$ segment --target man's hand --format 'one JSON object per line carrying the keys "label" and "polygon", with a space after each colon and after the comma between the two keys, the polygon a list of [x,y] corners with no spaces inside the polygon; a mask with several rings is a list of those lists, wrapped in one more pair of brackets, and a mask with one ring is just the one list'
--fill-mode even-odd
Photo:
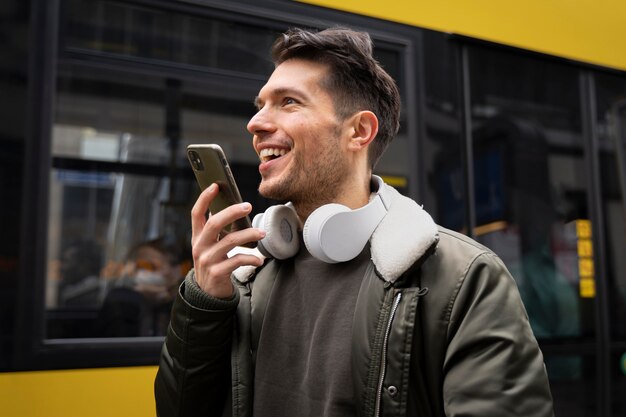
{"label": "man's hand", "polygon": [[219,191],[217,184],[213,184],[202,192],[191,210],[192,236],[192,253],[194,264],[196,282],[203,291],[209,295],[218,298],[231,298],[234,291],[230,278],[232,272],[239,267],[247,265],[256,266],[262,266],[263,260],[253,255],[239,254],[228,258],[227,253],[235,247],[251,242],[260,240],[265,236],[265,232],[259,229],[251,228],[230,233],[220,239],[220,233],[223,228],[234,221],[249,214],[252,206],[248,203],[235,204],[215,214],[211,214],[207,220],[205,215],[208,210],[210,204]]}

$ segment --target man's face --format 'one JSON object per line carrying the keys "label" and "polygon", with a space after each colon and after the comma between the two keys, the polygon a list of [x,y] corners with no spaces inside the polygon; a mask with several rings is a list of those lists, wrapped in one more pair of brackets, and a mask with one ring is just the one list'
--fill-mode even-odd
{"label": "man's face", "polygon": [[263,196],[279,200],[290,200],[295,203],[322,204],[333,201],[350,170],[346,157],[347,140],[343,140],[348,132],[347,123],[337,119],[331,95],[320,86],[328,70],[326,65],[299,59],[292,59],[280,64],[260,91],[256,101],[258,112],[249,122],[247,128],[253,135],[253,145],[261,161],[259,167],[262,180],[258,190]]}

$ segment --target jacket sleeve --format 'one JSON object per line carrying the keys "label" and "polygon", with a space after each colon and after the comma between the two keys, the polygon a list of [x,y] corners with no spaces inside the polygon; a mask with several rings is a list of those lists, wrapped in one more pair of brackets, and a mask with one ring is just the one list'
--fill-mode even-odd
{"label": "jacket sleeve", "polygon": [[238,302],[238,291],[234,299],[217,303],[215,309],[204,309],[191,304],[185,295],[185,286],[189,287],[191,283],[188,277],[181,287],[172,309],[171,318],[161,356],[155,383],[155,396],[157,413],[160,417],[181,416],[210,416],[221,415],[231,386],[230,352],[235,314]]}
{"label": "jacket sleeve", "polygon": [[445,356],[444,365],[443,397],[446,416],[482,416],[497,415],[501,417],[518,416],[548,417],[553,415],[552,400],[542,354],[530,327],[529,321],[515,282],[499,258],[491,253],[482,253],[473,260],[459,283],[456,296],[449,306],[448,348]]}

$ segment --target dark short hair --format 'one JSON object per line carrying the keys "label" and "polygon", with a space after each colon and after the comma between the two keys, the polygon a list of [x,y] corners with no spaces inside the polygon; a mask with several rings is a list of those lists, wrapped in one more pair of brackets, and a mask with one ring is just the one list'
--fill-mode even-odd
{"label": "dark short hair", "polygon": [[378,134],[370,146],[368,155],[370,166],[374,166],[398,131],[400,114],[400,95],[395,81],[381,66],[373,56],[373,44],[369,34],[340,27],[335,27],[316,32],[297,28],[288,30],[274,42],[272,49],[272,57],[276,66],[293,58],[318,62],[329,66],[328,77],[321,85],[335,98],[335,111],[341,121],[360,110],[368,110],[373,112],[379,120]]}

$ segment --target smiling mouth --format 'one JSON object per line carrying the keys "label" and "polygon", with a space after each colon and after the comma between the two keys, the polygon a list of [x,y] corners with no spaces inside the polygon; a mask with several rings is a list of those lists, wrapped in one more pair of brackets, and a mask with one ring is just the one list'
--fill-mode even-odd
{"label": "smiling mouth", "polygon": [[265,148],[259,152],[259,155],[261,162],[265,163],[274,160],[283,156],[290,151],[286,149],[272,148]]}

